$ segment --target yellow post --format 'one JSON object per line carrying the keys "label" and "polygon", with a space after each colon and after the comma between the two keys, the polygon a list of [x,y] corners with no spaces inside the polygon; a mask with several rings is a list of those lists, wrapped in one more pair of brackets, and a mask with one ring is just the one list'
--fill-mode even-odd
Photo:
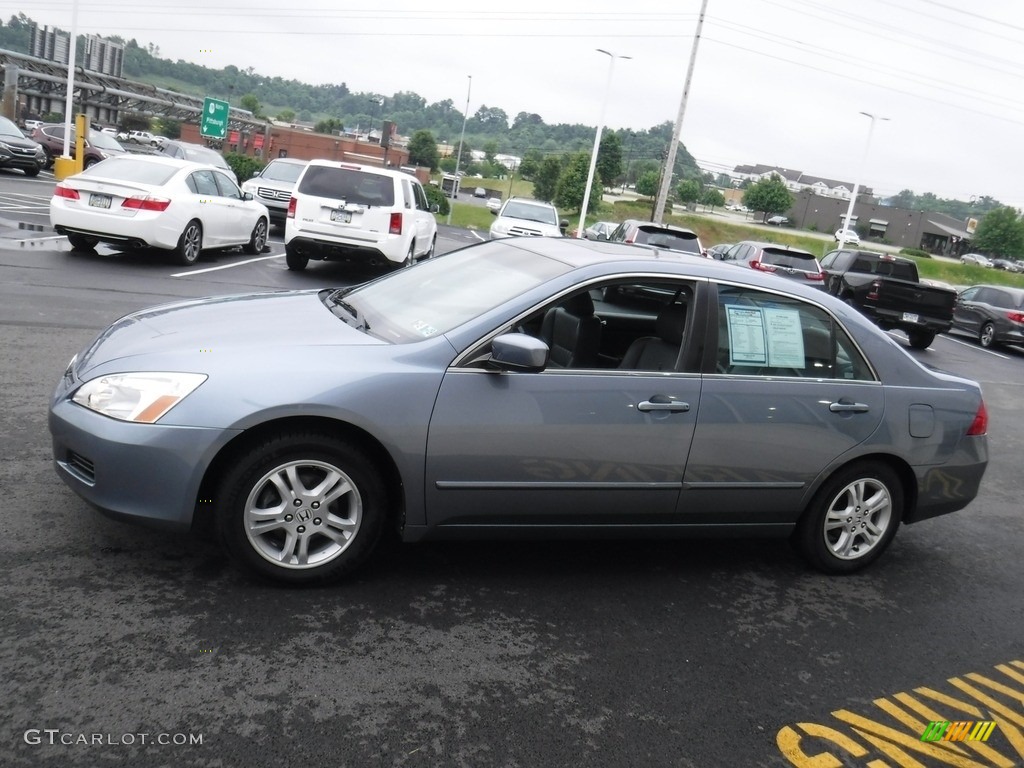
{"label": "yellow post", "polygon": [[83,170],[83,166],[85,151],[84,144],[89,126],[88,116],[84,114],[77,114],[75,121],[75,137],[73,153],[73,157],[63,156],[54,159],[54,165],[53,170],[55,179],[59,181]]}

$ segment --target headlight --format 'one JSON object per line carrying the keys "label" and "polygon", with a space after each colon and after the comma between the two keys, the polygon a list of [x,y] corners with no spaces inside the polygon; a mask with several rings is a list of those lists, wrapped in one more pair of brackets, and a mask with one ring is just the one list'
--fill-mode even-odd
{"label": "headlight", "polygon": [[192,392],[208,378],[205,374],[170,372],[146,372],[113,374],[94,379],[86,383],[76,391],[72,398],[74,402],[111,418],[139,423],[154,423]]}

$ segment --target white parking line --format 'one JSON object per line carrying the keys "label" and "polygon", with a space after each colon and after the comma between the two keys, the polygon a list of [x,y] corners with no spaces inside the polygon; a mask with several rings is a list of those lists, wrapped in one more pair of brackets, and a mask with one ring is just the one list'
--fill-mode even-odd
{"label": "white parking line", "polygon": [[981,347],[975,344],[969,343],[947,335],[942,337],[946,340],[975,350],[981,352],[989,354],[1005,360],[1011,359],[1009,356],[987,349]]}
{"label": "white parking line", "polygon": [[172,274],[171,277],[186,277],[231,268],[284,256],[284,253],[279,253],[266,256],[254,258],[214,267],[211,267]]}
{"label": "white parking line", "polygon": [[480,240],[480,241],[484,241],[485,239],[474,230],[469,230],[471,234],[472,234]]}

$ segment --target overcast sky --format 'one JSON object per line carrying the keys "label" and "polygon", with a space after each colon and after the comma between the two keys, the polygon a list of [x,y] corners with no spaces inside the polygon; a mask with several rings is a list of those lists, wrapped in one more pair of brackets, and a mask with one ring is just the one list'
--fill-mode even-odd
{"label": "overcast sky", "polygon": [[[705,169],[717,171],[743,164],[774,164],[837,180],[859,180],[883,196],[904,189],[964,200],[983,194],[1024,209],[1024,2],[1017,0],[724,0],[709,0],[683,123],[681,141]],[[514,4],[476,0],[359,2],[340,0],[126,2],[78,0],[78,33],[114,34],[157,45],[161,56],[219,67],[231,64],[263,74],[314,83],[346,83],[353,92],[416,92],[431,102],[450,98],[462,111],[471,81],[469,114],[483,105],[502,108],[512,120],[519,111],[536,112],[548,123],[567,122],[597,126],[605,102],[607,126],[642,130],[677,118],[702,0],[519,0]],[[22,0],[24,13],[39,22],[71,29],[73,0]],[[610,59],[598,47],[629,59],[616,59],[606,100]],[[860,112],[878,115],[868,143],[871,120]]]}

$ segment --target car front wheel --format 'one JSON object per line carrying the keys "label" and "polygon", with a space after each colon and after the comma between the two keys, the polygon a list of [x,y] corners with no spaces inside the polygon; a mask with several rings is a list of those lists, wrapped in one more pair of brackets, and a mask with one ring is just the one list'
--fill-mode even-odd
{"label": "car front wheel", "polygon": [[813,566],[827,573],[842,574],[855,572],[867,566],[880,556],[894,537],[903,513],[903,489],[897,474],[887,465],[873,461],[854,465],[840,471],[828,480],[815,496],[800,520],[794,535],[796,544],[803,555]]}
{"label": "car front wheel", "polygon": [[228,550],[245,569],[261,577],[294,584],[322,583],[333,581],[352,571],[370,556],[380,537],[386,513],[387,495],[381,477],[361,450],[353,444],[318,433],[286,433],[274,436],[252,447],[224,476],[217,498],[217,527]]}
{"label": "car front wheel", "polygon": [[267,220],[260,218],[253,229],[249,243],[244,248],[245,252],[249,254],[261,254],[267,240],[268,229]]}
{"label": "car front wheel", "polygon": [[201,251],[202,243],[202,226],[198,221],[193,220],[188,223],[179,239],[178,245],[175,252],[178,262],[184,265],[189,266],[195,263],[198,259]]}

